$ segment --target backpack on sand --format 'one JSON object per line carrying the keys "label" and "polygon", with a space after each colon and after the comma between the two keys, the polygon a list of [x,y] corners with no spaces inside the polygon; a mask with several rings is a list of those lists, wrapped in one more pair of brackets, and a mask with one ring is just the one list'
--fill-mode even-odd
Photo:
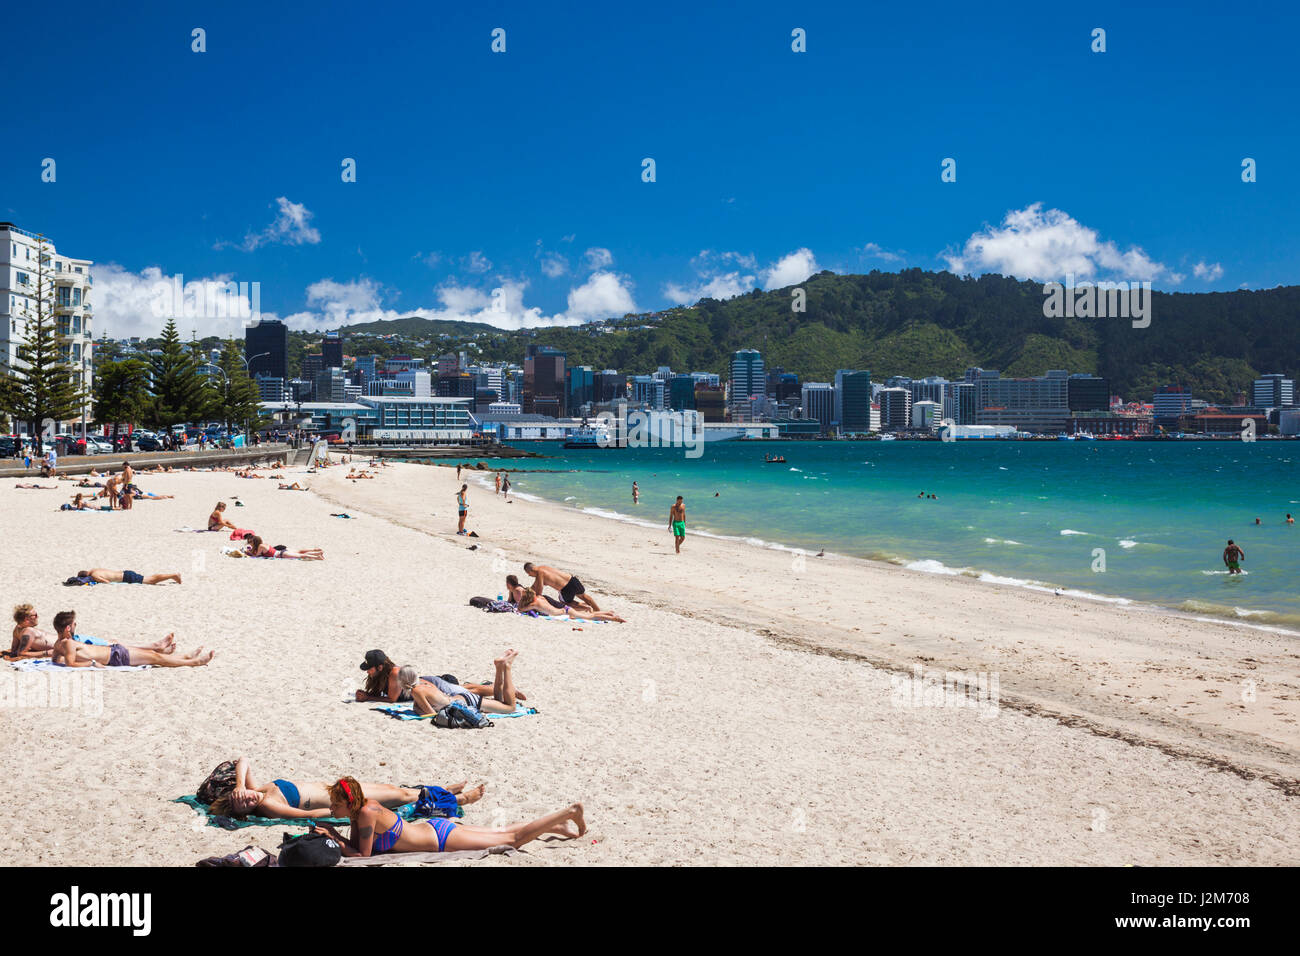
{"label": "backpack on sand", "polygon": [[342,857],[342,851],[338,843],[325,833],[310,831],[297,837],[286,834],[281,843],[278,862],[280,867],[324,867],[337,865]]}
{"label": "backpack on sand", "polygon": [[435,714],[432,722],[435,726],[454,729],[481,729],[493,727],[493,722],[487,718],[480,712],[459,701],[452,701],[441,709]]}

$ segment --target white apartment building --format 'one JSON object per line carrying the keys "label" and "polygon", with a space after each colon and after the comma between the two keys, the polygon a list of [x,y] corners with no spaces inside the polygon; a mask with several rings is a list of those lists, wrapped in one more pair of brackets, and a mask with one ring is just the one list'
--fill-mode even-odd
{"label": "white apartment building", "polygon": [[18,366],[18,348],[26,339],[29,322],[36,316],[39,273],[43,272],[45,306],[51,313],[57,331],[65,337],[67,361],[81,369],[82,388],[89,397],[93,383],[91,290],[90,261],[71,258],[58,254],[52,241],[45,239],[43,250],[37,235],[7,222],[0,222],[0,365],[10,369]]}

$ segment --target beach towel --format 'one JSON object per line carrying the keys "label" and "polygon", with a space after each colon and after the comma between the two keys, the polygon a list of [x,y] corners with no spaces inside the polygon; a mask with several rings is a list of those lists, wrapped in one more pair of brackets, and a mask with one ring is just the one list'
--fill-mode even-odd
{"label": "beach towel", "polygon": [[242,558],[247,556],[242,549],[223,546],[220,552],[222,555],[236,558]]}
{"label": "beach towel", "polygon": [[479,860],[489,856],[508,856],[518,853],[525,852],[508,845],[503,845],[481,850],[475,850],[440,852],[391,852],[369,857],[344,857],[337,866],[375,866],[449,863],[459,861]]}
{"label": "beach towel", "polygon": [[[417,715],[410,704],[401,704],[370,708],[401,720],[425,720],[434,718],[435,714]],[[484,716],[493,720],[534,715],[538,713],[537,708],[529,707],[517,703],[515,712],[501,714],[484,712]]]}
{"label": "beach towel", "polygon": [[182,533],[206,533],[206,529],[200,528],[195,528],[187,526],[173,529],[175,532]]}
{"label": "beach towel", "polygon": [[[21,671],[36,672],[55,672],[66,673],[86,668],[69,668],[63,665],[56,664],[49,658],[30,658],[11,662],[13,667]],[[98,668],[88,668],[96,671],[107,669],[118,671],[123,671],[149,669],[154,665],[127,665]]]}
{"label": "beach towel", "polygon": [[[349,825],[349,818],[267,818],[254,815],[241,819],[212,814],[208,805],[202,802],[194,795],[186,795],[171,801],[184,804],[205,817],[207,825],[220,827],[227,830],[231,830],[254,826],[299,826],[308,827],[315,824],[326,823],[336,826]],[[413,815],[416,804],[412,803],[393,811],[406,820],[416,819]]]}
{"label": "beach towel", "polygon": [[253,531],[245,529],[235,529],[230,533],[229,540],[242,540],[244,536],[254,534]]}
{"label": "beach towel", "polygon": [[74,640],[81,643],[99,646],[111,646],[111,642],[86,635],[74,634]]}

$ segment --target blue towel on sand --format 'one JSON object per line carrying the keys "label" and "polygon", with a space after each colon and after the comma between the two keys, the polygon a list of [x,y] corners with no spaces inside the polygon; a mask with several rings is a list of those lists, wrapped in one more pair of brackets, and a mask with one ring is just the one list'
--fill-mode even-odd
{"label": "blue towel on sand", "polygon": [[[430,719],[435,715],[417,715],[409,704],[377,707],[372,709],[401,720],[423,720]],[[512,718],[538,714],[537,708],[526,707],[517,703],[515,712],[502,714],[482,712],[488,719],[495,720],[501,718]]]}
{"label": "blue towel on sand", "polygon": [[90,636],[75,634],[74,639],[79,642],[90,645],[103,646],[111,646],[110,642]]}

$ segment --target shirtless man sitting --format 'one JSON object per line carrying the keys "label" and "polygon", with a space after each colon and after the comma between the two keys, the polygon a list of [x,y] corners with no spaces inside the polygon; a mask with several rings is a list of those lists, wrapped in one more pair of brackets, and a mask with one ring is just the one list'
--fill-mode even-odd
{"label": "shirtless man sitting", "polygon": [[[14,626],[11,647],[5,658],[16,659],[48,657],[52,653],[56,639],[38,627],[38,614],[29,602],[15,606],[13,613]],[[128,647],[129,651],[171,653],[176,648],[171,634],[167,637],[151,644],[137,647]]]}
{"label": "shirtless man sitting", "polygon": [[172,653],[115,644],[109,646],[81,644],[73,637],[76,621],[76,611],[61,611],[56,614],[54,620],[57,638],[50,656],[53,663],[70,667],[96,667],[149,665],[164,667],[184,667],[205,666],[214,658],[214,652],[201,647],[187,655],[179,655],[174,652],[174,634],[169,634],[165,640],[171,642]]}
{"label": "shirtless man sitting", "polygon": [[578,604],[598,613],[600,608],[587,592],[582,584],[576,576],[549,566],[537,566],[527,561],[523,566],[524,571],[533,577],[533,589],[538,595],[542,594],[545,587],[549,586],[557,591],[566,605]]}
{"label": "shirtless man sitting", "polygon": [[170,581],[174,581],[179,584],[183,583],[180,573],[173,572],[142,575],[134,571],[93,568],[88,570],[79,570],[74,578],[83,584],[122,583],[157,585]]}

